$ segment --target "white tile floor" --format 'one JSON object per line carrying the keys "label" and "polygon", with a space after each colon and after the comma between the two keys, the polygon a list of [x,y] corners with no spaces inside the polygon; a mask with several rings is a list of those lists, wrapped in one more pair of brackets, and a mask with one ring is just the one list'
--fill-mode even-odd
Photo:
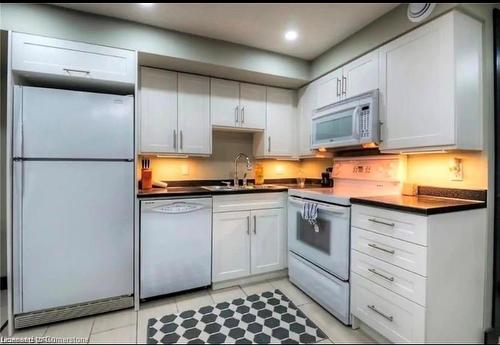
{"label": "white tile floor", "polygon": [[328,335],[329,339],[323,341],[320,343],[374,343],[375,341],[362,332],[345,326],[314,302],[285,278],[219,290],[205,290],[183,294],[149,302],[143,304],[140,311],[136,312],[132,309],[104,314],[71,321],[57,323],[52,325],[25,329],[15,333],[15,337],[49,336],[62,337],[83,337],[91,343],[146,343],[147,320],[152,317],[160,317],[168,314],[190,309],[196,309],[202,306],[214,304],[225,301],[230,301],[237,298],[278,288],[286,295],[315,323]]}

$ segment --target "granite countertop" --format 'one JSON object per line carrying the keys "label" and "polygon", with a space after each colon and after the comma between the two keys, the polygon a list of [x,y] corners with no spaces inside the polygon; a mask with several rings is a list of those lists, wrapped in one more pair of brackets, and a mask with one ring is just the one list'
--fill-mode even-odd
{"label": "granite countertop", "polygon": [[[179,187],[157,188],[148,189],[144,190],[140,189],[137,195],[139,198],[158,197],[183,196],[215,195],[239,194],[260,193],[280,192],[284,192],[292,188],[301,188],[296,184],[266,184],[262,186],[256,186],[252,189],[225,190],[211,191],[207,190],[199,186],[185,186]],[[308,184],[304,186],[304,189],[321,187],[316,184]]]}
{"label": "granite countertop", "polygon": [[385,196],[376,196],[351,198],[351,203],[372,206],[376,206],[380,207],[425,215],[429,215],[453,212],[476,209],[487,207],[485,201],[462,199],[454,198],[423,195],[412,196],[396,195],[387,195]]}

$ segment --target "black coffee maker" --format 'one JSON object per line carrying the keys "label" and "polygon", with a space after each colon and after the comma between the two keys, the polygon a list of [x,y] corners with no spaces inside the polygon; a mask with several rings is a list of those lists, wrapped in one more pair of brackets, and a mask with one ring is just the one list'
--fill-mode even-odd
{"label": "black coffee maker", "polygon": [[324,187],[333,187],[333,182],[332,173],[333,169],[332,167],[328,167],[325,172],[324,171],[321,175],[321,186]]}

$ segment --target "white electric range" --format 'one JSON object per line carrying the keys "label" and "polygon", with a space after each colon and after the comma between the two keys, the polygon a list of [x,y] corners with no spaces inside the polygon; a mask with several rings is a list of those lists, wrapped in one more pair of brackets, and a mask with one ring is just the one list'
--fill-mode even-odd
{"label": "white electric range", "polygon": [[[289,189],[288,208],[288,228],[289,274],[290,281],[300,288],[345,324],[350,324],[350,312],[349,308],[350,298],[349,272],[350,256],[350,197],[400,194],[401,177],[404,170],[405,162],[400,156],[376,156],[372,157],[350,158],[335,159],[333,170],[334,188]],[[302,211],[304,204],[310,202],[318,204],[318,212],[317,223],[319,227],[316,231],[310,223],[302,218]]]}

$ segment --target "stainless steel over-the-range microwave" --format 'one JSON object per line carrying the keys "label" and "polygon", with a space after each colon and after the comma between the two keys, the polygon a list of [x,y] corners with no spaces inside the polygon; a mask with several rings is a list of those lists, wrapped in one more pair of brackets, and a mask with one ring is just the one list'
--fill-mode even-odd
{"label": "stainless steel over-the-range microwave", "polygon": [[312,149],[333,148],[349,147],[358,146],[371,146],[379,144],[379,127],[378,104],[378,90],[374,90],[346,99],[316,110],[312,118]]}

